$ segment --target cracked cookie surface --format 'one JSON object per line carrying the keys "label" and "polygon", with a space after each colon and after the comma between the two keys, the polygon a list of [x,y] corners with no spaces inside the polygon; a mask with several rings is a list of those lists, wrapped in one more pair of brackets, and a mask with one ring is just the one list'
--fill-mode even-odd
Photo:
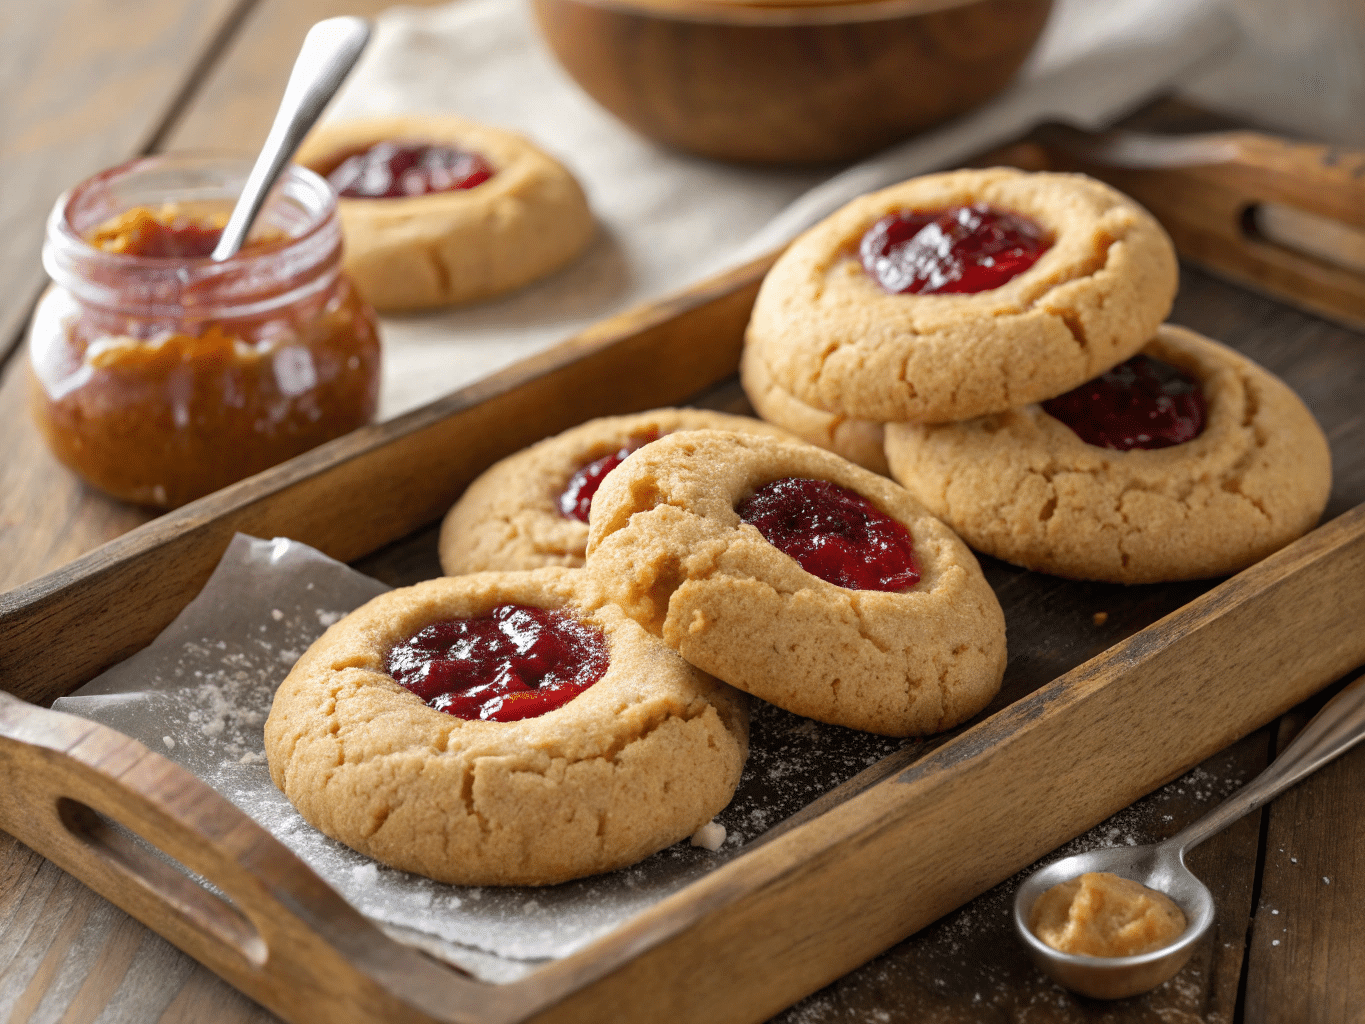
{"label": "cracked cookie surface", "polygon": [[736,416],[707,410],[664,408],[636,414],[595,419],[542,441],[500,461],[475,480],[445,516],[438,544],[442,569],[450,575],[492,570],[530,569],[554,565],[581,568],[588,537],[588,524],[560,514],[557,501],[572,476],[584,465],[618,450],[624,443],[656,433],[662,435],[684,430],[713,429],[759,433],[782,437],[792,436],[784,429],[750,417]]}
{"label": "cracked cookie surface", "polygon": [[764,419],[788,430],[802,440],[832,452],[864,468],[883,475],[890,475],[884,449],[884,424],[874,421],[853,419],[807,405],[776,384],[769,367],[754,346],[746,346],[741,358],[740,370],[741,384],[756,412]]}
{"label": "cracked cookie surface", "polygon": [[337,201],[345,239],[344,266],[366,300],[379,310],[405,310],[472,302],[512,290],[559,269],[585,248],[597,229],[582,188],[564,166],[518,134],[447,115],[404,115],[323,123],[313,130],[301,146],[295,161],[325,174],[341,155],[381,141],[410,141],[451,144],[482,155],[495,170],[491,178],[470,189],[399,198],[342,198]]}
{"label": "cracked cookie surface", "polygon": [[[747,754],[747,709],[744,696],[692,667],[614,607],[596,601],[590,581],[578,570],[548,569],[439,579],[380,595],[333,626],[305,653],[280,687],[264,731],[271,777],[310,824],[358,851],[389,865],[455,884],[550,884],[631,864],[694,833],[730,801]],[[478,616],[503,603],[564,610],[605,634],[611,660],[602,678],[568,703],[538,717],[514,722],[468,721],[434,710],[385,672],[389,649],[438,620]]]}
{"label": "cracked cookie surface", "polygon": [[[633,454],[605,480],[593,505],[587,565],[606,596],[696,666],[786,710],[822,721],[888,735],[919,735],[951,727],[981,710],[998,690],[1006,661],[1004,619],[999,605],[968,547],[897,484],[816,447],[762,437],[710,431],[673,434]],[[920,575],[917,585],[899,592],[845,589],[813,576],[739,517],[734,506],[767,482],[790,476],[826,480],[856,492],[910,531]]]}
{"label": "cracked cookie surface", "polygon": [[[929,175],[856,199],[795,240],[764,278],[746,337],[766,362],[777,385],[803,403],[847,418],[876,421],[946,422],[1001,411],[1063,393],[1132,356],[1168,314],[1178,281],[1174,248],[1158,223],[1136,203],[1105,184],[1081,175],[1024,172],[995,168]],[[1052,243],[1032,267],[997,288],[970,294],[888,294],[865,272],[857,254],[860,237],[881,217],[900,210],[933,210],[978,202],[1032,218],[1052,235]]]}
{"label": "cracked cookie surface", "polygon": [[1079,579],[1134,583],[1200,578],[1238,571],[1311,530],[1326,504],[1331,485],[1330,455],[1325,437],[1303,402],[1279,379],[1237,352],[1189,330],[1165,324],[1141,351],[1185,371],[1199,381],[1209,410],[1204,431],[1189,442],[1155,450],[1117,451],[1088,444],[1037,405],[954,424],[888,426],[886,448],[893,476],[978,550],[1031,569]]}

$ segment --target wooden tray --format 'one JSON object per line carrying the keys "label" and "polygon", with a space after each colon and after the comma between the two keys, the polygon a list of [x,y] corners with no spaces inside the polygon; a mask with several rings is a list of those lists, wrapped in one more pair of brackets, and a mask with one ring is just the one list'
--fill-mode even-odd
{"label": "wooden tray", "polygon": [[[270,835],[182,768],[108,728],[41,708],[151,640],[201,587],[234,531],[291,536],[350,561],[400,540],[418,564],[431,561],[432,524],[477,473],[501,456],[588,417],[680,402],[733,374],[749,306],[771,257],[601,325],[563,345],[396,421],[365,429],[155,521],[0,599],[0,685],[14,697],[0,694],[0,826],[97,890],[268,1007],[291,1021],[757,1021],[849,970],[1312,694],[1365,659],[1365,470],[1355,458],[1333,497],[1333,508],[1353,507],[1291,546],[1226,582],[1127,588],[1061,582],[986,560],[1010,627],[1011,664],[992,715],[935,743],[907,747],[813,804],[733,859],[588,947],[509,985],[482,984],[390,940],[342,901]],[[1308,398],[1338,440],[1361,442],[1365,429],[1344,415],[1355,395],[1327,392]],[[111,819],[131,829],[226,895],[224,899],[111,827]],[[1359,192],[1342,220],[1365,227]],[[1224,188],[1219,209],[1232,209],[1248,195]],[[1294,203],[1294,197],[1268,185],[1260,198]],[[1332,189],[1360,188],[1358,174],[1332,183]],[[1093,611],[1108,612],[1106,627],[1090,626]],[[1167,189],[1178,187],[1183,172],[1166,172]]]}

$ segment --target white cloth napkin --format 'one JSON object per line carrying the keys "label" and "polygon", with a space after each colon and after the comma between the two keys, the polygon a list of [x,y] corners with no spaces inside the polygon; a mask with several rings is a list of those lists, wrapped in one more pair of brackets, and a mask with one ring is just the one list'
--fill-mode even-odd
{"label": "white cloth napkin", "polygon": [[380,416],[395,416],[560,341],[613,313],[674,291],[742,257],[763,254],[856,194],[920,173],[949,166],[1023,133],[1041,120],[1063,120],[1097,128],[1157,95],[1236,45],[1236,22],[1212,0],[1060,0],[1037,50],[1011,89],[978,111],[826,180],[830,170],[764,169],[728,165],[669,151],[633,133],[596,105],[560,69],[539,39],[526,6],[500,0],[461,0],[439,9],[393,9],[380,17],[371,47],[327,116],[333,118],[400,112],[451,112],[521,132],[566,163],[583,183],[602,229],[585,256],[554,276],[498,300],[453,310],[383,319],[386,365]]}

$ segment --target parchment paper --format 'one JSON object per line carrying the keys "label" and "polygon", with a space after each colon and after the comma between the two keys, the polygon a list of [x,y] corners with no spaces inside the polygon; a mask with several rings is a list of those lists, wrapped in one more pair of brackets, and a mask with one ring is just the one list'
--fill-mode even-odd
{"label": "parchment paper", "polygon": [[[498,301],[428,315],[384,318],[385,376],[381,415],[394,416],[554,343],[612,313],[673,290],[786,240],[807,223],[862,191],[957,162],[1052,116],[1096,127],[1173,83],[1237,36],[1213,0],[1129,0],[1111,5],[1062,0],[1037,52],[1013,87],[979,111],[826,180],[835,168],[792,170],[731,167],[670,152],[636,136],[598,108],[559,70],[536,37],[524,5],[503,0],[462,0],[442,9],[386,12],[368,54],[328,116],[431,110],[456,113],[522,131],[565,162],[583,182],[601,227],[589,251],[565,271]],[[716,854],[682,843],[623,871],[550,888],[464,888],[443,885],[383,867],[327,839],[305,824],[269,780],[261,732],[275,688],[302,651],[341,615],[387,588],[296,542],[238,536],[204,591],[151,646],[55,705],[131,735],[193,771],[294,850],[348,901],[389,931],[492,981],[507,981],[571,952],[731,857],[780,822],[902,745],[901,741],[820,725],[754,701],[751,756],[735,799],[719,817],[729,836]]]}
{"label": "parchment paper", "polygon": [[683,842],[626,870],[551,887],[456,887],[385,867],[325,837],[306,823],[271,782],[263,751],[263,728],[275,690],[297,658],[329,625],[388,587],[296,541],[254,539],[238,534],[204,589],[152,644],[53,706],[110,725],[184,766],[274,834],[354,906],[397,938],[415,944],[492,982],[514,980],[547,960],[564,956],[737,854],[745,845],[832,788],[902,746],[906,742],[819,724],[754,701],[752,752],[735,798],[717,820],[727,828],[727,840],[716,854]]}

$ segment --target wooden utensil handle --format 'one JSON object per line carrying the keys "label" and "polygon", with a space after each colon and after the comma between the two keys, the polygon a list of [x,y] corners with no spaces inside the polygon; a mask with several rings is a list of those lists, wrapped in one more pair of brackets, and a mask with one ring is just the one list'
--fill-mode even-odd
{"label": "wooden utensil handle", "polygon": [[[306,865],[246,815],[185,769],[110,728],[59,712],[42,709],[0,692],[0,772],[5,797],[0,802],[0,826],[288,1020],[454,1022],[481,1024],[509,1019],[497,988],[473,981],[388,938],[330,889]],[[178,869],[116,826],[123,827],[178,863]],[[192,877],[198,875],[226,894],[224,899]]]}

